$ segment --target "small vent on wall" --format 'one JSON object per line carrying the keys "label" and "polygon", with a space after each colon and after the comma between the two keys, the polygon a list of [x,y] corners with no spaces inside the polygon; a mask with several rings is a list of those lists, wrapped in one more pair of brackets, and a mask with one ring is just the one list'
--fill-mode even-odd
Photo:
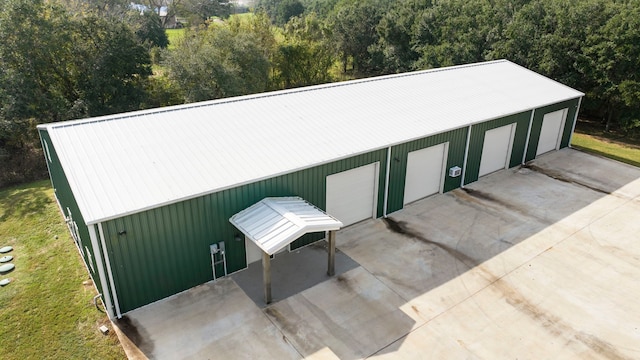
{"label": "small vent on wall", "polygon": [[456,166],[449,168],[449,176],[452,177],[457,177],[461,175],[461,168],[457,166]]}

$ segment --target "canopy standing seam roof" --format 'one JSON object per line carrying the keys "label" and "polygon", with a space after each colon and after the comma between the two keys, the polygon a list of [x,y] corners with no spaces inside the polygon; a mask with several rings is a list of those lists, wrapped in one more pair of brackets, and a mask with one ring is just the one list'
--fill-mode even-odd
{"label": "canopy standing seam roof", "polygon": [[485,121],[580,97],[584,94],[508,61],[501,60],[489,62],[366,79],[136,112],[39,126],[47,130],[86,223],[92,224],[311,167]]}
{"label": "canopy standing seam roof", "polygon": [[248,238],[267,254],[272,255],[306,233],[338,230],[343,224],[336,219],[299,197],[282,197],[278,198],[266,198],[231,217],[229,221]]}

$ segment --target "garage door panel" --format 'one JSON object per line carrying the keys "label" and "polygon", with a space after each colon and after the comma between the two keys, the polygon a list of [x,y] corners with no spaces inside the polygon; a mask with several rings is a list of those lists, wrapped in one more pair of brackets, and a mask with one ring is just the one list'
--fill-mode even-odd
{"label": "garage door panel", "polygon": [[442,144],[411,152],[408,154],[404,198],[404,205],[436,193],[440,192],[443,178],[443,168],[446,161],[446,154],[447,144]]}
{"label": "garage door panel", "polygon": [[489,130],[485,132],[481,161],[479,172],[479,177],[505,168],[510,157],[513,138],[513,134],[515,127],[514,123],[508,125]]}
{"label": "garage door panel", "polygon": [[567,108],[545,114],[543,119],[541,131],[538,143],[538,147],[536,152],[536,156],[553,150],[557,149],[559,142],[563,126],[565,122]]}
{"label": "garage door panel", "polygon": [[335,217],[342,222],[345,226],[373,217],[376,199],[377,183],[377,163],[360,167],[350,170],[328,176],[326,180],[326,209],[327,213]]}

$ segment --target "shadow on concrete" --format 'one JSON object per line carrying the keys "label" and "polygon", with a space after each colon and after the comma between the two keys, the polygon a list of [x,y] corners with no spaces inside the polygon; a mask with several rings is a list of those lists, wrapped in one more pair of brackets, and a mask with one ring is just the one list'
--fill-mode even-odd
{"label": "shadow on concrete", "polygon": [[[430,341],[450,358],[474,357],[472,353],[457,341],[463,334],[441,334],[422,330],[428,322],[451,321],[447,312],[491,286],[492,295],[488,299],[502,302],[500,310],[518,313],[515,317],[538,325],[528,328],[546,340],[574,344],[576,350],[565,348],[571,356],[599,354],[612,358],[626,358],[607,333],[581,333],[585,326],[548,313],[539,299],[503,278],[571,236],[640,196],[640,169],[567,149],[542,156],[527,166],[494,173],[466,187],[416,202],[386,219],[369,220],[343,229],[337,233],[336,277],[328,278],[326,243],[321,241],[290,253],[278,254],[272,262],[272,283],[273,305],[264,304],[261,262],[253,263],[245,270],[133,311],[118,325],[145,356],[161,358],[186,357],[186,349],[196,358],[227,357],[296,359],[302,357],[354,359],[386,354],[396,358],[427,358],[432,350],[425,342]],[[481,335],[474,323],[486,324],[483,318],[494,315],[468,312],[452,321],[465,323],[474,338]],[[504,342],[505,349],[526,349],[532,357],[553,358],[553,349],[546,354],[520,344]],[[517,332],[517,325],[509,323],[498,328]],[[503,342],[503,336],[495,335],[495,343]]]}
{"label": "shadow on concrete", "polygon": [[[551,248],[626,201],[636,198],[640,189],[624,187],[640,178],[640,169],[567,149],[545,155],[524,166],[489,175],[466,187],[413,204],[386,219],[380,220],[386,229],[378,227],[377,232],[382,232],[378,243],[385,243],[388,250],[386,258],[374,258],[362,250],[362,240],[353,240],[344,231],[338,238],[338,246],[419,311],[422,317],[428,322],[482,289],[492,284],[513,307],[548,331],[555,331],[556,327],[549,328],[544,312],[513,287],[499,279],[529,260]],[[582,345],[598,354],[603,346],[614,349],[605,339],[597,341],[581,341]],[[393,353],[399,350],[405,338],[381,348],[375,355]],[[508,261],[490,261],[510,249]],[[373,253],[380,244],[372,242],[367,245]],[[394,261],[385,259],[402,259],[402,267],[395,266]],[[366,238],[368,234],[360,234],[355,238]],[[579,334],[568,335],[580,340]],[[588,207],[598,201],[599,207]],[[526,240],[526,246],[518,246]]]}
{"label": "shadow on concrete", "polygon": [[[272,302],[274,303],[299,293],[331,278],[327,274],[328,258],[326,241],[322,240],[293,251],[277,254],[271,262],[272,280]],[[248,265],[249,267],[230,276],[255,304],[259,307],[264,309],[267,305],[264,300],[262,269],[261,260]],[[341,251],[336,250],[335,263],[335,275],[338,276],[360,265]]]}

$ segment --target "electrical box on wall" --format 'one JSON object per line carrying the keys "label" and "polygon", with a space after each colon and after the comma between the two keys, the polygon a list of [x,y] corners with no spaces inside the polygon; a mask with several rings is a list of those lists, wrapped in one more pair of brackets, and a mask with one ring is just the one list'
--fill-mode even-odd
{"label": "electrical box on wall", "polygon": [[457,166],[456,166],[449,168],[449,176],[452,177],[457,177],[461,175],[461,168]]}

